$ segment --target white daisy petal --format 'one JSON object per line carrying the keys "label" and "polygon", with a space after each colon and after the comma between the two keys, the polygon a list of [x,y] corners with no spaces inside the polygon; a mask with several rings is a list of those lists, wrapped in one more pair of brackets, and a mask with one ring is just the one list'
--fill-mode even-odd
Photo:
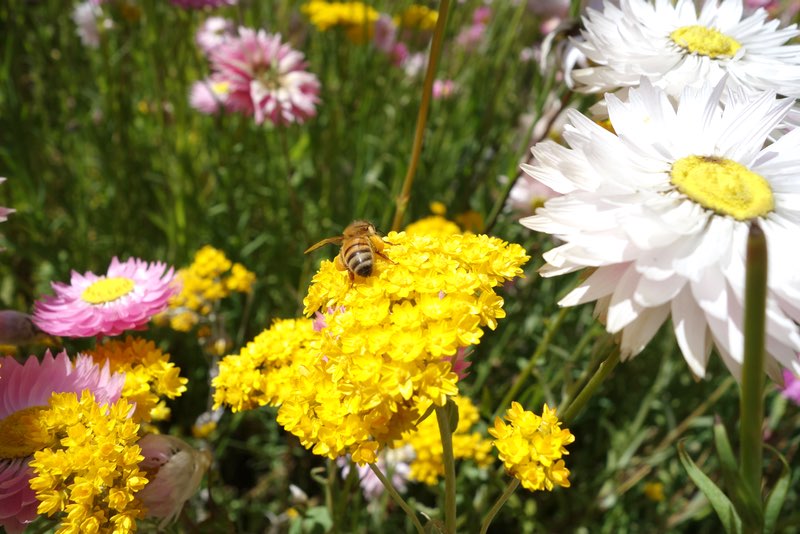
{"label": "white daisy petal", "polygon": [[[559,237],[563,244],[545,253],[542,275],[552,276],[594,267],[594,272],[559,303],[568,306],[596,301],[595,312],[610,333],[620,333],[622,355],[634,357],[650,340],[670,313],[676,340],[693,374],[704,376],[712,343],[733,375],[739,378],[743,356],[743,307],[747,238],[751,220],[757,220],[767,236],[769,259],[768,296],[766,312],[766,370],[776,376],[781,367],[799,368],[796,355],[800,350],[800,253],[796,243],[800,228],[800,133],[790,128],[773,143],[769,136],[794,108],[773,93],[731,88],[723,71],[719,83],[687,88],[674,104],[666,91],[645,81],[641,87],[628,89],[629,100],[607,95],[608,114],[616,135],[598,131],[587,119],[572,115],[568,147],[548,147],[533,152],[543,155],[524,170],[535,179],[559,186],[566,194],[548,201],[533,216],[522,220],[524,226]],[[620,9],[607,8],[610,30],[637,16],[658,24],[692,25],[697,15],[690,0],[682,0],[674,7],[666,0],[644,7],[636,0],[621,0]],[[733,24],[742,17],[736,5],[718,13],[707,6],[699,16],[708,24]],[[751,33],[771,28],[763,19],[747,20]],[[594,27],[608,23],[597,14],[589,16]]]}
{"label": "white daisy petal", "polygon": [[[663,0],[619,0],[619,7],[614,6],[614,0],[605,0],[601,11],[588,10],[583,20],[585,29],[580,38],[573,41],[574,46],[595,64],[591,68],[572,70],[571,76],[578,89],[589,92],[611,91],[618,88],[639,85],[639,77],[647,77],[673,97],[678,97],[687,85],[700,86],[706,83],[715,83],[727,75],[725,84],[730,87],[742,87],[748,90],[773,90],[780,94],[796,98],[800,96],[800,52],[797,45],[786,44],[800,34],[795,25],[781,28],[778,20],[769,20],[763,8],[745,16],[742,0],[705,1],[699,13],[692,0],[682,0],[674,4]],[[685,31],[691,27],[702,27],[704,31]],[[728,48],[719,46],[720,42],[732,45]]]}

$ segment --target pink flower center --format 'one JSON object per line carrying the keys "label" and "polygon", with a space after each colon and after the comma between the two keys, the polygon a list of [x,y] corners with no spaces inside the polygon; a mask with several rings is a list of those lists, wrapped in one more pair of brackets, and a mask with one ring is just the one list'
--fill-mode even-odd
{"label": "pink flower center", "polygon": [[134,289],[135,285],[134,281],[128,278],[122,277],[113,277],[109,278],[103,278],[96,281],[84,290],[81,296],[83,300],[90,304],[98,305],[114,301],[124,296],[129,293]]}
{"label": "pink flower center", "polygon": [[0,433],[3,437],[0,447],[0,459],[7,459],[24,458],[31,455],[48,444],[47,434],[42,431],[38,423],[38,416],[41,411],[48,408],[43,406],[31,406],[17,411],[0,421]]}

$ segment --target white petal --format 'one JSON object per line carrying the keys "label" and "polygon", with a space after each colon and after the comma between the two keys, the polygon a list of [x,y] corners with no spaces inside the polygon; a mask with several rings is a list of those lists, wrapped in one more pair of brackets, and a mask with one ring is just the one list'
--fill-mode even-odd
{"label": "white petal", "polygon": [[596,300],[599,298],[612,294],[619,280],[628,268],[630,264],[618,264],[605,267],[600,267],[583,282],[557,303],[561,306],[572,306]]}
{"label": "white petal", "polygon": [[622,338],[620,346],[622,359],[624,360],[637,354],[642,351],[647,344],[654,336],[669,314],[670,308],[668,304],[656,307],[644,309],[635,320],[623,329]]}
{"label": "white petal", "polygon": [[707,364],[711,349],[711,338],[703,311],[694,300],[689,287],[685,287],[671,302],[672,320],[677,341],[687,363],[694,374],[699,377],[704,377]]}

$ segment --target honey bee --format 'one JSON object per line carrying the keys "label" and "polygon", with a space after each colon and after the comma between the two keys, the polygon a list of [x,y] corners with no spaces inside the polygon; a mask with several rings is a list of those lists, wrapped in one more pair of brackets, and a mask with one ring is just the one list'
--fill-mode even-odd
{"label": "honey bee", "polygon": [[372,274],[375,254],[389,261],[392,261],[382,253],[384,243],[373,224],[364,220],[357,220],[348,225],[341,236],[337,236],[324,239],[308,248],[304,253],[308,253],[324,245],[342,243],[341,249],[335,260],[336,269],[348,271],[350,281],[354,281],[354,276],[367,277]]}

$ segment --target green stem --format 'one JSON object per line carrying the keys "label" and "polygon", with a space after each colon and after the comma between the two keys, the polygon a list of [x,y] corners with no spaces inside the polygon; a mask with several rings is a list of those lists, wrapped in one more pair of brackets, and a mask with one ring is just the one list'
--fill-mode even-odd
{"label": "green stem", "polygon": [[390,481],[381,471],[375,463],[367,464],[373,472],[378,478],[396,503],[402,508],[413,523],[418,533],[419,534],[424,534],[424,529],[415,512],[410,506],[402,497]]}
{"label": "green stem", "polygon": [[744,304],[744,361],[742,369],[740,404],[740,464],[741,474],[751,496],[755,497],[760,505],[763,449],[762,432],[763,419],[764,361],[767,284],[767,246],[764,232],[754,221],[750,226],[747,245],[746,274]]}
{"label": "green stem", "polygon": [[511,400],[515,399],[524,382],[531,373],[538,360],[546,351],[554,335],[558,330],[570,308],[563,307],[559,310],[558,314],[551,318],[548,323],[547,329],[541,341],[530,358],[526,366],[516,378],[513,384],[494,412],[496,417],[505,407],[510,405]]}
{"label": "green stem", "polygon": [[495,516],[510,497],[519,485],[520,483],[519,479],[514,478],[507,486],[503,494],[498,499],[485,517],[481,525],[480,534],[485,534]]}
{"label": "green stem", "polygon": [[436,407],[435,410],[440,433],[443,451],[442,459],[445,473],[445,530],[446,534],[455,534],[456,520],[456,485],[455,468],[452,435],[448,413],[445,407]]}
{"label": "green stem", "polygon": [[449,7],[449,0],[441,0],[439,8],[439,14],[435,28],[424,81],[422,99],[418,114],[416,127],[409,164],[400,195],[396,202],[396,209],[392,226],[392,230],[400,230],[409,200],[412,187],[421,152],[428,111],[432,95],[432,89],[436,70],[442,47]]}
{"label": "green stem", "polygon": [[334,461],[328,458],[327,463],[327,482],[325,485],[325,504],[333,524],[332,531],[336,533],[336,507],[334,506],[333,489],[334,486],[337,482],[337,474],[338,470]]}
{"label": "green stem", "polygon": [[618,346],[614,346],[611,353],[599,367],[588,383],[584,387],[578,395],[567,407],[563,409],[560,419],[567,426],[594,394],[599,387],[620,361],[620,351]]}

